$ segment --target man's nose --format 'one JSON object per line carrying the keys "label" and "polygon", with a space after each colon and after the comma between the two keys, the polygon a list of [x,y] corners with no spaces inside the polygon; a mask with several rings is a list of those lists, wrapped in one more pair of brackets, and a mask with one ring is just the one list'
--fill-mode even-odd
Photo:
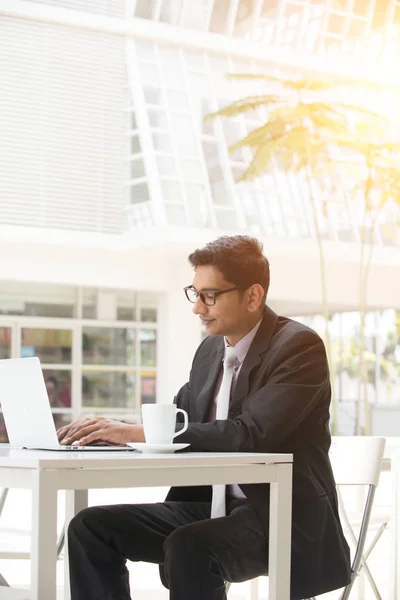
{"label": "man's nose", "polygon": [[192,310],[194,314],[204,314],[207,312],[207,308],[205,304],[202,301],[199,295],[197,297]]}

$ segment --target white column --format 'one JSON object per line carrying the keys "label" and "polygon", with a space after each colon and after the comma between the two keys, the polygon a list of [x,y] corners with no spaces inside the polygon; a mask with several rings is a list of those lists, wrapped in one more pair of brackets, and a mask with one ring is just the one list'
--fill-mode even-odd
{"label": "white column", "polygon": [[[184,294],[181,278],[178,278],[179,282],[173,289],[159,295],[158,320],[159,326],[157,348],[157,402],[171,402],[183,384],[187,382],[194,354],[201,340],[201,328],[198,317],[192,313],[193,305],[189,303]],[[189,278],[185,285],[191,285],[191,276],[189,272]]]}

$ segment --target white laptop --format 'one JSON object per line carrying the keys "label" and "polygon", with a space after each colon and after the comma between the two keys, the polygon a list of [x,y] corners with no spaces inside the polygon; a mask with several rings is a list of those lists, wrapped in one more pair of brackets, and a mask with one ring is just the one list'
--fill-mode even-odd
{"label": "white laptop", "polygon": [[93,446],[64,446],[59,444],[39,358],[24,358],[0,360],[0,403],[9,440],[11,446],[19,448],[72,451],[132,451],[133,449],[128,446],[97,445]]}

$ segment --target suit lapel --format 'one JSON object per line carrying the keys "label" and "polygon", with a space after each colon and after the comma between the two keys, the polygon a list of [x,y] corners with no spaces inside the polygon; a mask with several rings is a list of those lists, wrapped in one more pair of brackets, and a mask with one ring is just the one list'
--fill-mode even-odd
{"label": "suit lapel", "polygon": [[222,365],[222,361],[224,353],[224,342],[222,337],[220,338],[216,338],[216,347],[211,351],[203,370],[203,373],[205,384],[198,396],[196,404],[196,410],[195,421],[200,422],[204,422],[207,418],[209,409],[213,396],[217,379]]}
{"label": "suit lapel", "polygon": [[231,402],[229,412],[230,417],[238,414],[241,410],[241,406],[244,399],[248,394],[250,386],[250,381],[252,370],[261,363],[263,355],[268,349],[273,335],[275,331],[278,318],[276,313],[266,306],[261,324],[247,354],[240,371],[233,396]]}

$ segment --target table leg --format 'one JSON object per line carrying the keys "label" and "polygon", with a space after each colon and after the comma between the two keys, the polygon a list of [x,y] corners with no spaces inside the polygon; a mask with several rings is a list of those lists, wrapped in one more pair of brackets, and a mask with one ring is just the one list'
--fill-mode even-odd
{"label": "table leg", "polygon": [[270,511],[269,534],[269,600],[290,600],[290,572],[291,550],[291,526],[292,504],[292,464],[279,464],[277,467],[277,481],[270,484]]}
{"label": "table leg", "polygon": [[68,551],[68,537],[67,533],[69,524],[72,518],[80,511],[88,506],[88,490],[66,490],[65,505],[65,534],[64,557],[64,600],[70,600],[69,570]]}
{"label": "table leg", "polygon": [[31,600],[40,600],[56,598],[56,553],[57,531],[57,491],[51,480],[51,472],[44,470],[38,470],[33,473],[32,498],[32,531],[31,554]]}

